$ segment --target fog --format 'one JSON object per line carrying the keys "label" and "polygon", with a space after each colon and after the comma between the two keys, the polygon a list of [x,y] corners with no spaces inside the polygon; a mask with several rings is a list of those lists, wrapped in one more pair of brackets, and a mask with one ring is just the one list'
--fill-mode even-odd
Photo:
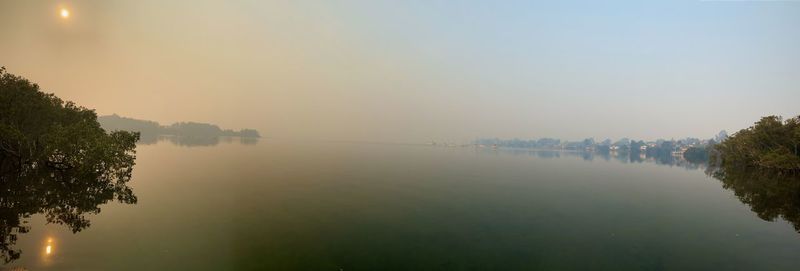
{"label": "fog", "polygon": [[[445,1],[88,1],[5,1],[0,1],[0,65],[37,83],[46,91],[99,112],[167,123],[182,121],[208,122],[232,129],[257,128],[264,137],[330,140],[361,140],[398,142],[467,141],[480,137],[638,138],[643,139],[693,137],[709,138],[722,129],[733,131],[746,127],[764,115],[800,115],[800,30],[800,1],[671,1],[667,3],[544,1],[539,2]],[[61,7],[70,10],[69,19],[58,16]]]}

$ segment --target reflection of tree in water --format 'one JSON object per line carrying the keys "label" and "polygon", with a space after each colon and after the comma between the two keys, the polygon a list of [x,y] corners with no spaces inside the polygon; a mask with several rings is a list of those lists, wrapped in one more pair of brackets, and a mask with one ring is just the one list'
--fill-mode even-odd
{"label": "reflection of tree in water", "polygon": [[259,138],[253,137],[244,137],[228,136],[224,136],[219,138],[226,143],[238,143],[244,145],[254,145],[258,143]]}
{"label": "reflection of tree in water", "polygon": [[218,145],[220,141],[218,137],[195,137],[173,136],[168,136],[163,138],[173,144],[180,146],[190,147],[195,146],[213,146]]}
{"label": "reflection of tree in water", "polygon": [[692,170],[705,168],[708,165],[704,162],[699,163],[686,160],[681,157],[672,156],[670,152],[665,154],[660,153],[628,152],[600,152],[584,151],[562,150],[545,150],[515,149],[511,148],[507,149],[499,149],[475,148],[479,153],[502,153],[516,155],[528,155],[546,159],[568,157],[574,157],[579,158],[585,161],[592,161],[597,157],[607,161],[613,160],[624,163],[644,163],[642,162],[654,163],[659,165],[674,166]]}
{"label": "reflection of tree in water", "polygon": [[2,194],[0,198],[0,255],[6,263],[19,258],[21,251],[13,249],[18,233],[26,233],[30,228],[22,221],[34,214],[44,214],[47,222],[64,225],[70,228],[73,232],[77,232],[89,226],[90,222],[85,218],[85,214],[96,214],[100,212],[99,205],[103,204],[115,199],[120,202],[131,204],[136,203],[136,198],[132,191],[126,184],[131,175],[130,166],[119,167],[102,171],[95,171],[93,167],[80,167],[62,170],[57,170],[44,166],[31,165],[21,172],[10,172],[0,176],[0,190]]}
{"label": "reflection of tree in water", "polygon": [[142,134],[138,144],[149,145],[164,141],[178,146],[189,147],[206,147],[219,145],[221,142],[230,144],[235,143],[246,145],[254,145],[258,143],[259,138],[246,137],[216,136],[205,137],[203,136],[182,136]]}
{"label": "reflection of tree in water", "polygon": [[156,144],[159,140],[159,136],[151,134],[140,133],[140,138],[138,142],[137,140],[137,144],[146,145]]}
{"label": "reflection of tree in water", "polygon": [[688,169],[706,169],[706,173],[721,181],[725,189],[732,190],[736,196],[761,218],[768,221],[774,221],[781,218],[791,223],[798,232],[800,232],[800,175],[732,167],[721,168],[717,167],[710,167],[704,163],[696,163],[670,155],[655,155],[643,153],[625,153],[621,152],[616,154],[601,153],[597,154],[589,152],[577,151],[505,149],[500,150],[484,149],[478,149],[478,151],[484,153],[503,153],[515,155],[528,155],[546,159],[568,157],[591,161],[597,155],[607,160],[611,158],[626,163],[654,163],[660,165],[676,166]]}
{"label": "reflection of tree in water", "polygon": [[779,217],[793,224],[796,231],[800,232],[800,176],[760,170],[746,169],[731,167],[725,168],[708,168],[707,173],[722,182],[725,189],[732,190],[736,196],[762,219],[769,221],[774,221]]}
{"label": "reflection of tree in water", "polygon": [[240,137],[239,140],[240,144],[247,145],[256,145],[258,142],[259,138],[247,137]]}

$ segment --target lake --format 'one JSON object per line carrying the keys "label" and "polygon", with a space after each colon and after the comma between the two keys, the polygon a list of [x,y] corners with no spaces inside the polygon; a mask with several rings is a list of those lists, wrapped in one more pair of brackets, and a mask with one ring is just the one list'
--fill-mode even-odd
{"label": "lake", "polygon": [[[76,234],[63,225],[47,224],[42,214],[29,217],[30,232],[19,234],[15,247],[23,254],[5,267],[21,266],[32,270],[466,270],[800,270],[800,234],[783,217],[798,214],[796,197],[773,209],[742,201],[762,195],[756,188],[741,186],[725,187],[721,181],[706,174],[703,167],[680,161],[669,163],[567,152],[508,150],[469,147],[451,148],[417,145],[295,141],[262,139],[257,141],[222,140],[198,145],[163,141],[137,147],[137,161],[130,186],[138,198],[138,204],[106,203],[99,214],[87,216],[92,225]],[[760,218],[758,212],[780,214],[773,222]],[[798,191],[784,189],[791,196]]]}

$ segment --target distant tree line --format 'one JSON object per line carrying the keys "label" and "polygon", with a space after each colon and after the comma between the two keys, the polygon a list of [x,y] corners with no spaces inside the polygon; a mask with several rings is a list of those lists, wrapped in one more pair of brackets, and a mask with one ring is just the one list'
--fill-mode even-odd
{"label": "distant tree line", "polygon": [[509,139],[488,138],[484,139],[477,139],[474,144],[491,145],[496,145],[501,147],[514,148],[542,149],[553,149],[560,148],[562,144],[561,139],[548,138],[536,139],[530,140],[516,139]]}
{"label": "distant tree line", "polygon": [[633,156],[643,154],[649,157],[662,157],[670,155],[679,155],[691,162],[706,162],[710,160],[715,164],[730,167],[757,168],[761,169],[800,173],[800,116],[784,120],[778,116],[767,116],[756,122],[753,126],[739,131],[730,136],[725,131],[721,131],[714,139],[701,140],[696,138],[689,138],[677,140],[665,140],[661,139],[650,142],[631,140],[624,138],[612,143],[610,138],[596,143],[592,137],[579,141],[563,141],[558,139],[548,138],[528,140],[518,139],[477,139],[474,144],[511,148],[542,149],[556,149],[590,151],[602,153],[615,152],[628,153]]}
{"label": "distant tree line", "polygon": [[676,140],[671,140],[659,139],[654,141],[646,142],[642,140],[632,140],[628,138],[623,138],[616,141],[609,139],[597,142],[593,138],[589,138],[579,141],[564,141],[559,139],[547,138],[527,140],[521,139],[500,139],[496,138],[480,139],[476,140],[474,144],[507,148],[536,149],[551,150],[555,149],[566,150],[589,151],[603,154],[615,152],[616,153],[637,156],[643,155],[647,157],[654,157],[658,158],[671,157],[677,155],[683,157],[691,162],[701,163],[707,162],[709,153],[708,148],[713,145],[719,140],[723,140],[727,135],[726,131],[722,131],[713,139],[702,140],[697,138],[688,138]]}
{"label": "distant tree line", "polygon": [[165,126],[153,121],[141,120],[118,116],[117,114],[99,117],[98,119],[104,129],[111,131],[119,130],[140,132],[144,136],[172,135],[176,136],[197,137],[237,136],[251,138],[257,138],[261,136],[258,131],[253,129],[243,129],[236,131],[229,129],[222,129],[214,124],[191,122],[180,122]]}

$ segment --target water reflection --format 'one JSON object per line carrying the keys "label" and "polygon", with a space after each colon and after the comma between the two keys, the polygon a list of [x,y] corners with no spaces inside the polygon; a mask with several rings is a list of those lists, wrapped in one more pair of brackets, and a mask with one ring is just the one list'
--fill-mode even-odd
{"label": "water reflection", "polygon": [[180,146],[188,147],[203,146],[213,146],[218,145],[220,141],[220,137],[191,137],[169,136],[161,137],[162,141],[166,141],[175,145]]}
{"label": "water reflection", "polygon": [[599,152],[583,151],[561,150],[538,150],[516,149],[501,149],[475,148],[479,153],[490,154],[499,153],[517,155],[527,155],[545,159],[570,157],[579,158],[585,161],[592,161],[599,159],[606,161],[615,161],[623,163],[652,163],[660,165],[679,167],[692,170],[705,169],[708,163],[702,162],[695,162],[689,161],[680,156],[674,156],[670,154],[655,154],[620,152]]}
{"label": "water reflection", "polygon": [[207,137],[185,136],[175,136],[153,135],[142,135],[140,140],[136,143],[144,145],[150,145],[162,142],[168,142],[177,146],[190,147],[202,147],[215,146],[221,143],[249,145],[254,145],[258,143],[259,138],[227,136]]}
{"label": "water reflection", "polygon": [[749,206],[754,213],[760,218],[767,221],[774,221],[780,217],[792,224],[796,231],[800,233],[800,176],[760,170],[728,167],[724,168],[708,168],[707,173],[722,182],[725,189],[731,190],[738,199]]}
{"label": "water reflection", "polygon": [[53,242],[52,238],[48,238],[47,243],[45,247],[45,254],[48,255],[52,254]]}
{"label": "water reflection", "polygon": [[635,154],[608,152],[604,153],[599,152],[545,150],[503,149],[498,150],[486,149],[477,149],[483,153],[503,153],[515,155],[528,155],[546,159],[569,157],[578,158],[587,161],[592,161],[598,158],[608,161],[613,160],[624,163],[653,163],[659,165],[679,167],[691,170],[704,169],[707,174],[721,181],[724,188],[733,191],[740,201],[750,206],[751,210],[756,213],[758,217],[767,221],[774,221],[781,218],[792,224],[796,231],[800,233],[800,176],[760,170],[735,168],[722,168],[711,166],[704,162],[697,163],[689,161],[680,156]]}
{"label": "water reflection", "polygon": [[[100,212],[99,206],[113,200],[133,205],[138,200],[126,183],[130,180],[133,161],[124,159],[94,160],[87,158],[84,162],[65,169],[58,169],[35,163],[26,164],[9,171],[0,172],[0,258],[7,263],[19,258],[23,251],[13,248],[20,234],[24,234],[30,231],[27,219],[36,214],[43,214],[48,223],[64,225],[76,233],[90,226],[90,221],[86,218],[86,214],[96,214]],[[54,252],[53,240],[49,239],[45,247],[45,256]]]}

